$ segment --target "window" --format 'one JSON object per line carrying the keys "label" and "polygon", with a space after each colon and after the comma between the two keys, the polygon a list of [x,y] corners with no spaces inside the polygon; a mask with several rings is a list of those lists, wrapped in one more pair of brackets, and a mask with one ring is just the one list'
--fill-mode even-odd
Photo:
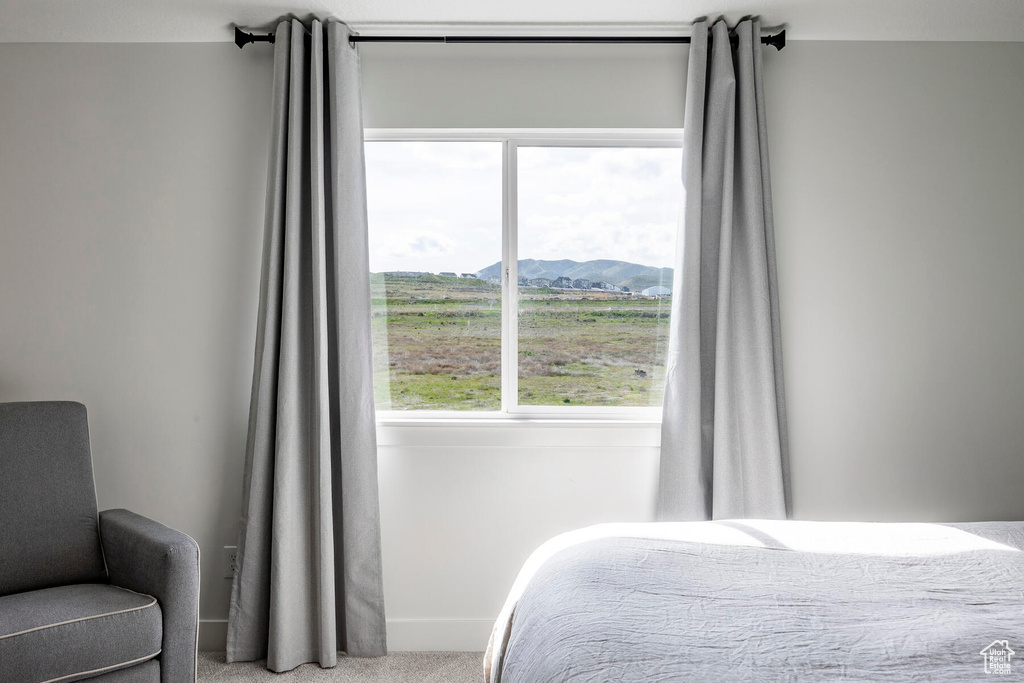
{"label": "window", "polygon": [[481,132],[471,131],[367,131],[366,156],[376,403],[379,411],[444,411],[436,414],[556,414],[560,416],[650,412],[661,405],[673,281],[672,269],[681,196],[681,136],[678,131],[604,132],[540,131]]}

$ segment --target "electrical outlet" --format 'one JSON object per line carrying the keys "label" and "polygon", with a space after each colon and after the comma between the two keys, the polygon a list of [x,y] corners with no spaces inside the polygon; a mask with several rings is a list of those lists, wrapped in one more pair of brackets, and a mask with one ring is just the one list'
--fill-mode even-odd
{"label": "electrical outlet", "polygon": [[238,568],[237,559],[237,546],[224,546],[222,553],[222,559],[223,577],[226,579],[233,579]]}

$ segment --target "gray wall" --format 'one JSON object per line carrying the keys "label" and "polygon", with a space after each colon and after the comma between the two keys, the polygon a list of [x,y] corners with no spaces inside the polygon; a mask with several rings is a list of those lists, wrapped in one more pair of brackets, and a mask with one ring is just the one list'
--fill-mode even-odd
{"label": "gray wall", "polygon": [[254,50],[242,56],[234,45],[54,45],[0,44],[0,362],[0,401],[69,398],[88,405],[97,491],[101,508],[128,507],[193,535],[202,547],[202,617],[225,616],[228,597],[217,550],[236,539],[255,328],[263,199],[266,171],[271,54]]}
{"label": "gray wall", "polygon": [[1024,44],[794,43],[770,63],[767,82],[786,375],[790,409],[794,510],[799,518],[946,520],[1024,519],[1024,189]]}
{"label": "gray wall", "polygon": [[[1019,350],[1024,331],[1024,137],[1022,133],[1024,44],[801,43],[765,55],[796,517],[882,520],[1024,519],[1024,357]],[[71,397],[89,405],[100,507],[127,506],[195,535],[204,552],[202,613],[207,643],[216,644],[228,603],[219,550],[236,536],[254,333],[269,110],[270,51],[229,45],[4,45],[0,52],[0,401]],[[480,648],[521,560],[541,541],[561,530],[600,521],[651,519],[657,458],[657,428],[463,427],[382,427],[381,494],[389,630],[394,648]],[[364,46],[365,119],[368,126],[678,127],[681,123],[686,50],[661,47],[547,47]]]}

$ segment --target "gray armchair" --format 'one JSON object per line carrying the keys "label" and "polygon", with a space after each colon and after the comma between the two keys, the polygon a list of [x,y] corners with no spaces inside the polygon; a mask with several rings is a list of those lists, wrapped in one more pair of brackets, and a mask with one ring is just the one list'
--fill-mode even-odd
{"label": "gray armchair", "polygon": [[85,679],[106,683],[182,683],[195,681],[198,624],[199,548],[192,538],[126,510],[97,511],[85,406],[70,402],[37,402],[33,403],[0,403],[0,682],[11,683],[71,682]]}

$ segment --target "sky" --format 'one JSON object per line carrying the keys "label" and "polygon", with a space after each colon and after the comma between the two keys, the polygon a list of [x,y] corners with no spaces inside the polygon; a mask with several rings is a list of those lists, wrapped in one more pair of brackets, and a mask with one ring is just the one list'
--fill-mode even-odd
{"label": "sky", "polygon": [[[672,265],[681,195],[681,149],[674,148],[519,147],[518,156],[519,259],[612,259],[659,267]],[[366,159],[371,271],[474,272],[501,260],[502,191],[501,172],[502,143],[486,141],[462,142],[408,142],[370,141],[366,143]]]}

